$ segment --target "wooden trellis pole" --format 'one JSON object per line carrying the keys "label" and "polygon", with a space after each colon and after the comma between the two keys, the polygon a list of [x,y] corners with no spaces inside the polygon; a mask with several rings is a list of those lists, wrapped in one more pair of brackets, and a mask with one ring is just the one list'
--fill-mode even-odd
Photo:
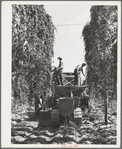
{"label": "wooden trellis pole", "polygon": [[107,96],[105,97],[108,97],[104,99],[105,105],[105,125],[107,125],[108,121],[107,123],[107,118],[108,108],[109,100],[111,97],[110,95],[109,97],[109,92],[114,92],[111,90],[107,90]]}
{"label": "wooden trellis pole", "polygon": [[[105,105],[105,125],[107,125],[107,118],[108,108],[107,99],[108,97],[104,99]],[[108,92],[107,93],[108,95]]]}

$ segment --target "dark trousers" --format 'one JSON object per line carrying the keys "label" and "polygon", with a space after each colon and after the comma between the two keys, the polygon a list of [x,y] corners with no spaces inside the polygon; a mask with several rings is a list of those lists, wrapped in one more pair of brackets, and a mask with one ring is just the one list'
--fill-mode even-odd
{"label": "dark trousers", "polygon": [[59,70],[57,75],[57,79],[58,85],[63,85],[63,81],[62,83],[63,79],[62,74],[63,71],[61,70]]}
{"label": "dark trousers", "polygon": [[80,104],[80,106],[87,106],[85,107],[89,108],[89,103],[88,105],[89,101],[89,97],[83,96],[85,97],[81,97]]}
{"label": "dark trousers", "polygon": [[75,69],[74,72],[75,80],[74,85],[76,85],[80,86],[81,84],[80,75],[80,71],[79,73],[77,69]]}
{"label": "dark trousers", "polygon": [[74,85],[78,85],[78,73],[75,73],[75,81]]}
{"label": "dark trousers", "polygon": [[35,113],[36,115],[39,111],[39,105],[40,101],[39,103],[39,97],[36,95],[34,96],[35,100]]}

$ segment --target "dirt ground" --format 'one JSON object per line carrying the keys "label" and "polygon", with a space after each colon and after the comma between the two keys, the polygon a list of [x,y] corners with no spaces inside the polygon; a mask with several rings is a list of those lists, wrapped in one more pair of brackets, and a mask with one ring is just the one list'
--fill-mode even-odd
{"label": "dirt ground", "polygon": [[116,105],[116,101],[114,101],[109,105],[108,112],[108,125],[104,125],[104,103],[99,101],[100,102],[93,100],[95,101],[91,101],[90,111],[89,113],[87,109],[83,112],[82,110],[82,115],[81,124],[77,125],[72,121],[68,121],[67,125],[56,123],[51,122],[51,112],[49,111],[42,111],[37,115],[35,115],[34,111],[34,107],[32,107],[24,112],[21,106],[16,110],[12,112],[11,119],[11,143],[14,144],[116,144],[117,137],[116,134],[116,122],[117,116],[116,109],[117,109]]}

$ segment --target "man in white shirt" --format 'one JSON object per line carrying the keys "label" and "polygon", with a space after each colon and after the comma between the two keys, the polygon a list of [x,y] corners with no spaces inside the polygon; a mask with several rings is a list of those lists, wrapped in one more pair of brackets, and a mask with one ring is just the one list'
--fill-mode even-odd
{"label": "man in white shirt", "polygon": [[81,84],[81,71],[84,77],[85,75],[83,71],[83,67],[87,65],[84,63],[82,65],[78,65],[75,69],[74,71],[75,79],[75,85],[76,85],[80,86]]}

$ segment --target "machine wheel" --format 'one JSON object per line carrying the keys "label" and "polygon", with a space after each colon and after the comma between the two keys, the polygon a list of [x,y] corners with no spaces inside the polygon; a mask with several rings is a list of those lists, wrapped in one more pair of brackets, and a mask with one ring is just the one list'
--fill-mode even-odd
{"label": "machine wheel", "polygon": [[59,116],[60,123],[64,123],[64,118],[60,113]]}

